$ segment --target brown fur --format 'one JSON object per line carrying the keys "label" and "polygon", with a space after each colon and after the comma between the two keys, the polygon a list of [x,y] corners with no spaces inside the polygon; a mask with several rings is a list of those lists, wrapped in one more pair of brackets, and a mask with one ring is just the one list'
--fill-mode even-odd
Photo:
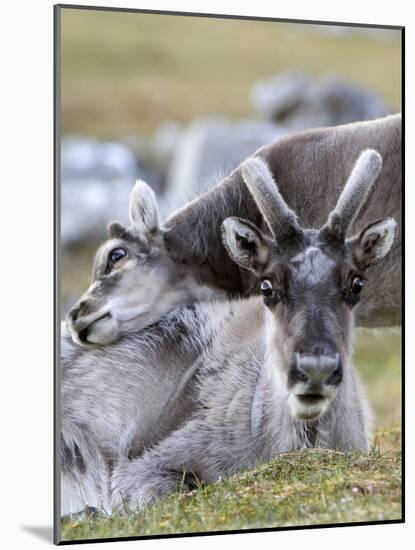
{"label": "brown fur", "polygon": [[[362,149],[373,148],[383,156],[383,169],[368,203],[363,207],[349,234],[357,233],[376,218],[393,217],[398,223],[395,245],[385,262],[373,268],[371,282],[367,285],[358,316],[358,323],[369,326],[399,325],[401,317],[401,115],[394,115],[382,119],[302,132],[283,139],[262,148],[256,153],[266,160],[275,178],[282,196],[292,210],[296,212],[301,225],[309,227],[321,227],[334,206],[355,161]],[[246,295],[251,293],[254,285],[254,279],[242,271],[231,261],[223,247],[220,228],[224,219],[233,216],[246,218],[266,232],[266,227],[257,207],[243,181],[239,167],[219,184],[171,217],[166,224],[165,241],[172,257],[177,261],[187,263],[190,269],[196,273],[200,282],[213,285],[230,293]]]}

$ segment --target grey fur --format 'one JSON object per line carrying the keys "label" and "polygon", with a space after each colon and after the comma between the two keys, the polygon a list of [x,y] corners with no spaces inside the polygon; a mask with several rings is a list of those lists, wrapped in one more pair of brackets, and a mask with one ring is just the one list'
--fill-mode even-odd
{"label": "grey fur", "polygon": [[[163,238],[163,230],[159,223],[159,213],[154,193],[146,183],[140,180],[135,185],[131,193],[129,206],[131,226],[127,229],[115,221],[108,226],[109,239],[98,248],[93,265],[91,285],[69,312],[67,318],[67,327],[76,343],[85,347],[93,345],[109,345],[125,335],[144,328],[159,320],[176,307],[191,304],[196,301],[217,298],[224,294],[219,289],[210,287],[196,280],[191,271],[180,262],[173,261],[166,249]],[[123,250],[125,255],[115,263],[111,261],[111,254],[116,250]]]}
{"label": "grey fur", "polygon": [[159,212],[156,203],[155,195],[152,189],[142,180],[138,180],[135,185],[131,193],[129,216],[132,225],[137,232],[142,235],[150,235],[158,230],[160,225],[159,216]]}
{"label": "grey fur", "polygon": [[[81,485],[84,480],[93,501],[98,502],[109,493],[112,508],[123,510],[125,505],[141,508],[195,478],[208,482],[269,459],[282,452],[313,446],[346,450],[367,450],[370,436],[370,415],[368,405],[352,365],[353,305],[343,293],[342,279],[333,275],[352,267],[355,253],[369,237],[369,244],[360,260],[362,266],[382,260],[392,246],[395,225],[387,221],[373,225],[345,243],[327,244],[316,230],[302,230],[302,242],[293,241],[282,248],[268,239],[252,224],[240,220],[238,225],[225,223],[223,236],[226,242],[245,222],[248,229],[259,237],[248,243],[248,259],[240,262],[260,279],[267,273],[276,286],[281,285],[281,268],[291,283],[289,308],[282,298],[281,305],[253,297],[248,300],[195,305],[191,308],[179,309],[158,324],[137,334],[131,334],[112,346],[96,349],[78,349],[65,335],[63,344],[61,401],[62,405],[64,480],[76,478]],[[271,249],[263,262],[254,247],[259,242]],[[82,459],[67,461],[68,446],[80,450]],[[293,380],[291,375],[297,366],[309,379]],[[343,375],[331,381],[340,363]],[[239,252],[236,246],[233,257],[237,262]],[[321,269],[320,262],[326,262],[326,271]],[[293,360],[298,354],[300,358],[296,366]],[[253,270],[252,258],[258,263]]]}
{"label": "grey fur", "polygon": [[[177,310],[158,325],[121,339],[118,343],[101,349],[78,348],[65,333],[62,360],[61,395],[64,441],[68,440],[67,429],[83,434],[75,440],[83,457],[83,469],[75,461],[63,469],[62,513],[75,512],[74,508],[68,511],[67,502],[93,506],[101,503],[108,512],[111,508],[105,495],[112,492],[112,505],[123,508],[125,504],[142,506],[180,486],[185,473],[194,474],[202,481],[211,482],[223,476],[268,459],[281,452],[311,446],[305,434],[312,424],[296,421],[290,416],[285,389],[280,387],[277,370],[266,358],[263,300],[256,297],[242,301],[204,304]],[[352,366],[349,366],[332,408],[316,423],[317,433],[313,446],[342,449],[367,449],[370,431],[367,404]],[[90,500],[84,500],[78,495],[86,495]],[[104,484],[111,479],[111,488]],[[63,459],[68,451],[62,449]]]}
{"label": "grey fur", "polygon": [[272,235],[280,241],[289,238],[293,238],[296,233],[300,231],[295,213],[291,210],[285,202],[280,193],[267,164],[259,157],[253,157],[245,161],[241,166],[241,170],[242,176],[260,211],[270,230]]}
{"label": "grey fur", "polygon": [[327,225],[329,230],[336,235],[339,240],[344,239],[349,228],[367,199],[368,195],[381,172],[382,166],[382,157],[374,150],[366,149],[358,158],[349,178],[346,183],[335,208],[330,214]]}
{"label": "grey fur", "polygon": [[[350,228],[349,234],[357,234],[372,221],[386,216],[393,217],[398,225],[395,242],[392,250],[381,266],[372,268],[373,275],[367,286],[357,316],[357,324],[368,326],[387,326],[401,324],[401,115],[394,115],[376,120],[296,133],[260,149],[254,154],[267,162],[282,197],[304,227],[321,227],[333,209],[353,166],[362,150],[374,149],[383,157],[383,168],[369,199],[362,208]],[[267,233],[268,228],[253,198],[243,181],[240,166],[218,185],[174,214],[167,222],[164,241],[172,259],[178,262],[185,262],[189,270],[198,281],[224,291],[230,296],[237,294],[245,296],[257,291],[252,274],[236,265],[226,254],[221,237],[221,223],[227,218],[232,216],[248,220]]]}

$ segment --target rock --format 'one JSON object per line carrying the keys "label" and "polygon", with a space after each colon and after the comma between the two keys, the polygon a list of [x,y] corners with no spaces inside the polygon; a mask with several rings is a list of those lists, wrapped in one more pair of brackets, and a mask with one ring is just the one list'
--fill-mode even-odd
{"label": "rock", "polygon": [[102,143],[94,140],[75,138],[67,138],[62,142],[61,157],[61,240],[63,247],[82,241],[96,241],[102,239],[106,233],[106,225],[110,219],[118,219],[125,222],[127,217],[129,194],[132,187],[139,176],[146,179],[138,164],[134,154],[122,144],[112,142]]}
{"label": "rock", "polygon": [[61,241],[63,246],[72,245],[80,241],[95,242],[105,237],[108,220],[116,220],[127,223],[129,193],[136,179],[107,181],[89,178],[90,179],[75,179],[67,180],[61,188]]}
{"label": "rock", "polygon": [[110,142],[102,143],[94,140],[75,137],[63,139],[61,151],[61,171],[62,183],[68,180],[84,178],[98,178],[107,180],[111,180],[119,178],[135,178],[138,171],[137,161],[134,154],[126,147],[120,143]]}
{"label": "rock", "polygon": [[336,77],[323,77],[314,82],[296,73],[290,73],[258,83],[252,88],[252,103],[265,118],[279,124],[283,124],[287,129],[294,130],[335,125],[362,120],[368,120],[385,116],[390,112],[384,102],[375,94],[366,89],[354,86]]}
{"label": "rock", "polygon": [[297,111],[293,112],[288,125],[293,130],[316,127],[337,125],[357,121],[376,119],[388,115],[389,111],[381,99],[370,91],[352,86],[341,80],[329,77],[320,79],[309,87],[304,97],[304,101],[299,105]]}
{"label": "rock", "polygon": [[289,117],[292,112],[300,105],[304,98],[305,93],[311,84],[311,80],[300,73],[291,72],[279,76],[256,83],[253,87],[251,95],[251,100],[254,107],[260,114],[268,120],[274,120],[283,123],[285,118]]}
{"label": "rock", "polygon": [[167,191],[164,197],[165,205],[164,214],[172,211],[196,195],[206,190],[227,175],[247,157],[255,152],[258,148],[275,140],[285,134],[284,130],[276,125],[267,122],[251,120],[234,121],[224,118],[214,118],[210,119],[199,119],[193,122],[184,133],[182,138],[174,151],[167,177]]}
{"label": "rock", "polygon": [[157,131],[153,137],[149,145],[149,155],[153,164],[166,172],[173,156],[177,146],[183,136],[184,130],[180,125],[173,121],[169,121],[162,125]]}
{"label": "rock", "polygon": [[351,35],[360,35],[375,41],[390,41],[395,39],[400,31],[392,29],[372,28],[366,27],[339,25],[331,25],[310,25],[310,30],[323,35],[332,35],[341,37]]}

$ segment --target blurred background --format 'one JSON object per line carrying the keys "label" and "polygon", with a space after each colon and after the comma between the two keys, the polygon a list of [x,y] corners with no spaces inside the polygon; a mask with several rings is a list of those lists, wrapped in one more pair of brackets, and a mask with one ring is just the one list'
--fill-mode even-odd
{"label": "blurred background", "polygon": [[[303,129],[371,119],[401,111],[401,31],[301,24],[68,9],[61,9],[61,235],[62,249],[61,294],[62,317],[88,286],[94,250],[105,235],[107,221],[114,219],[127,221],[129,191],[138,176],[154,187],[164,219],[185,202],[218,181],[258,148],[289,133]],[[356,360],[374,406],[378,426],[390,426],[400,422],[401,357],[399,328],[379,331],[358,330]]]}

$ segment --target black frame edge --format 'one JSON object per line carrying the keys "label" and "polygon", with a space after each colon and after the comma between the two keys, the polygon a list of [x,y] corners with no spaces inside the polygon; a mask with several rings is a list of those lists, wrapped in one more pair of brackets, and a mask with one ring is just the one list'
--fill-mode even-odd
{"label": "black frame edge", "polygon": [[405,96],[405,27],[403,27],[401,33],[401,99],[402,121],[401,167],[402,183],[401,193],[402,233],[402,256],[401,260],[402,266],[401,291],[402,302],[401,317],[401,416],[402,420],[401,433],[402,466],[401,471],[401,478],[402,492],[401,503],[402,507],[401,512],[403,523],[406,523],[406,451],[405,443],[406,439],[405,398],[405,379],[406,373],[405,340],[405,268],[406,264],[405,259],[405,212],[405,117],[406,111]]}
{"label": "black frame edge", "polygon": [[200,537],[222,535],[247,534],[254,533],[261,533],[287,531],[298,531],[314,529],[341,528],[364,526],[370,526],[398,524],[406,523],[401,519],[392,520],[359,522],[323,524],[275,527],[264,528],[246,529],[219,531],[200,532],[169,534],[165,534],[142,536],[135,536],[91,539],[63,540],[58,543],[59,546],[78,544],[90,544],[108,542],[118,542],[144,540],[166,539],[177,538]]}
{"label": "black frame edge", "polygon": [[60,276],[60,167],[60,122],[61,100],[60,56],[61,50],[61,9],[60,5],[53,5],[53,88],[54,92],[53,103],[53,152],[54,156],[53,169],[53,200],[54,210],[53,214],[54,226],[53,249],[54,281],[53,280],[54,303],[53,316],[54,320],[53,335],[54,339],[53,352],[54,356],[53,365],[53,385],[54,389],[53,404],[53,428],[54,432],[53,453],[53,476],[54,480],[53,495],[53,511],[54,515],[53,528],[53,542],[56,546],[61,543],[60,498],[61,479],[60,470],[60,421],[60,381],[59,377],[60,367]]}
{"label": "black frame edge", "polygon": [[100,11],[122,12],[129,13],[158,14],[176,16],[178,16],[231,19],[279,22],[298,24],[313,24],[329,26],[343,26],[365,28],[373,28],[391,30],[401,30],[405,27],[398,25],[374,24],[346,22],[333,21],[311,20],[284,18],[274,18],[263,16],[233,15],[234,14],[212,13],[185,12],[170,10],[157,10],[138,8],[113,7],[105,6],[77,5],[75,4],[57,4],[55,5],[65,9],[74,9]]}

